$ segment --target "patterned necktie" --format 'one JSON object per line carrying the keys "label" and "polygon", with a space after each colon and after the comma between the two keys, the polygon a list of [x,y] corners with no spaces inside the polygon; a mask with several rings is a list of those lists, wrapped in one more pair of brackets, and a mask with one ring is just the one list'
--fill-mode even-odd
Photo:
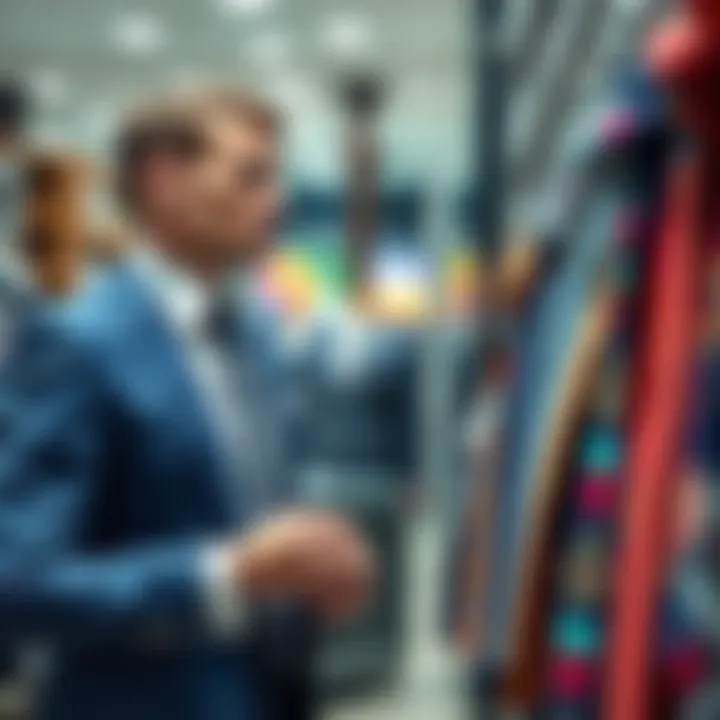
{"label": "patterned necktie", "polygon": [[604,283],[614,298],[614,319],[595,383],[595,390],[573,448],[573,464],[565,481],[566,499],[560,516],[556,550],[556,572],[549,629],[545,692],[542,704],[542,717],[589,720],[600,716],[611,576],[615,554],[616,522],[624,489],[629,419],[632,411],[634,363],[638,342],[638,324],[645,276],[655,231],[653,219],[658,213],[662,150],[649,143],[646,151],[656,162],[642,162],[642,137],[637,116],[627,115],[622,118],[630,128],[630,147],[634,148],[619,179],[623,201],[617,221],[611,266]]}

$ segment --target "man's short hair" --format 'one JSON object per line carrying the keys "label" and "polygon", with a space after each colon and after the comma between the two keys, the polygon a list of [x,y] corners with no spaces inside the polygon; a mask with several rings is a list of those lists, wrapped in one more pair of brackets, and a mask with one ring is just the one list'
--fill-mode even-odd
{"label": "man's short hair", "polygon": [[272,135],[280,133],[280,114],[273,104],[246,90],[233,88],[207,88],[169,93],[131,112],[122,124],[116,144],[117,193],[122,206],[131,213],[136,213],[141,205],[140,190],[140,174],[149,159],[159,153],[165,153],[181,159],[191,160],[203,153],[207,141],[206,132],[208,120],[215,116],[225,116],[237,118],[239,122],[246,123]]}

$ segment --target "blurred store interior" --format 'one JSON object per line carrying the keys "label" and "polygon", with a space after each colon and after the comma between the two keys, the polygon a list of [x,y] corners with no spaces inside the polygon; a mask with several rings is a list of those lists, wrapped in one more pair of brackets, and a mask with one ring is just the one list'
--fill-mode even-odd
{"label": "blurred store interior", "polygon": [[[669,472],[676,437],[696,434],[669,421],[654,437],[650,419],[622,445],[625,416],[658,418],[668,408],[651,400],[678,364],[663,355],[660,332],[681,326],[673,283],[660,282],[685,256],[639,251],[629,260],[613,241],[620,225],[629,236],[663,235],[664,191],[675,137],[690,135],[702,150],[718,90],[694,64],[694,83],[669,69],[692,22],[706,29],[702,58],[720,78],[720,28],[709,21],[714,3],[644,0],[0,0],[0,77],[28,88],[35,202],[28,250],[43,285],[59,296],[92,281],[133,242],[112,199],[112,139],[119,118],[137,98],[170,86],[212,83],[246,83],[271,97],[284,109],[287,212],[276,250],[257,279],[258,290],[284,317],[284,338],[313,433],[300,490],[308,502],[343,509],[359,521],[377,548],[383,577],[373,605],[359,622],[330,638],[321,665],[325,720],[381,720],[525,717],[540,707],[548,719],[604,717],[608,720],[656,720],[662,700],[682,708],[708,687],[699,647],[708,639],[684,636],[679,650],[647,619],[639,630],[645,645],[625,647],[626,666],[613,663],[611,635],[642,617],[661,616],[658,586],[671,562],[671,551],[647,561],[642,550],[672,544],[668,506],[678,506],[684,474]],[[710,391],[675,407],[673,418],[690,416],[685,405],[699,405],[701,458],[713,453]],[[637,581],[647,615],[631,604],[609,577],[636,578],[638,567],[650,579]],[[642,352],[614,327],[618,293],[631,326],[642,328]],[[628,376],[645,401],[627,410]],[[656,467],[663,480],[638,481]]]}

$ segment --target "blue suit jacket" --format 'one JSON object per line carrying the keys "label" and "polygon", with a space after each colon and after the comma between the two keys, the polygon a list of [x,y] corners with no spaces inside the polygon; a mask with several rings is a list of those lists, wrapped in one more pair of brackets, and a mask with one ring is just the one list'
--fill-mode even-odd
{"label": "blue suit jacket", "polygon": [[[194,720],[255,719],[275,716],[268,704],[276,692],[276,665],[304,664],[305,658],[281,656],[289,647],[304,652],[309,644],[285,635],[295,626],[269,623],[270,631],[224,643],[211,636],[203,609],[200,556],[214,538],[237,532],[238,523],[230,493],[236,492],[220,459],[182,353],[148,291],[128,267],[116,269],[58,320],[34,322],[23,335],[10,376],[0,390],[0,641],[48,641],[56,651],[52,674],[42,701],[42,717],[75,720]],[[252,325],[250,349],[262,371],[259,380],[282,448],[291,430],[280,411],[284,376],[272,348],[265,318]]]}

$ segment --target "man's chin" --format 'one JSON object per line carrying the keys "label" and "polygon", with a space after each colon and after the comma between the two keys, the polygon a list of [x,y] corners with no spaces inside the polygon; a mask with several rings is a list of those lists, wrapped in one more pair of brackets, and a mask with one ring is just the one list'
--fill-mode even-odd
{"label": "man's chin", "polygon": [[262,239],[262,240],[244,244],[238,248],[237,257],[240,261],[246,263],[259,264],[266,260],[271,254],[274,244],[270,239]]}

